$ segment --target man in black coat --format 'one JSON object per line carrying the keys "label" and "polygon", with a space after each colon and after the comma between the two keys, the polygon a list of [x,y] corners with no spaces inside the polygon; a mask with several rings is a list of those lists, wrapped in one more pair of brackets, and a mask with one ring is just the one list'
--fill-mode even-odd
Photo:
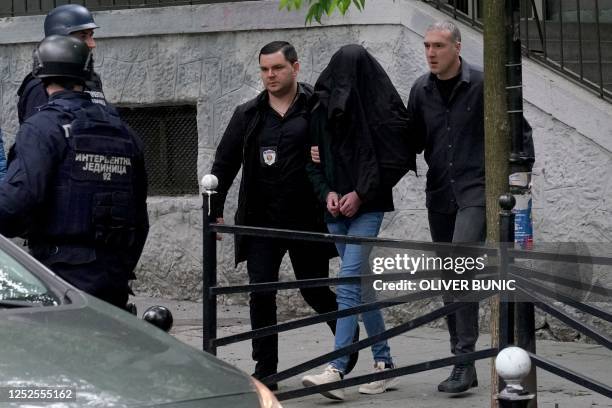
{"label": "man in black coat", "polygon": [[[287,42],[276,41],[263,46],[259,55],[260,73],[265,90],[255,98],[237,107],[218,146],[211,172],[219,179],[218,192],[213,198],[212,210],[218,222],[223,222],[223,212],[226,196],[239,170],[243,168],[235,224],[312,231],[324,231],[321,208],[309,182],[305,169],[309,156],[310,139],[308,133],[309,112],[312,106],[313,91],[309,85],[296,82],[300,67],[294,47]],[[271,238],[235,236],[236,264],[246,260],[250,284],[278,281],[280,266],[285,253],[289,255],[297,279],[328,278],[330,257],[336,256],[333,246],[317,243]],[[253,358],[256,362],[254,377],[262,378],[276,373],[278,360],[278,335],[253,339]],[[252,329],[256,329],[276,324],[276,291],[250,293],[250,312]],[[337,310],[335,294],[327,287],[301,289],[301,294],[309,305],[319,314]],[[357,353],[351,358],[351,369],[356,361]],[[335,332],[335,321],[329,321],[330,328]]]}
{"label": "man in black coat", "polygon": [[[426,192],[426,203],[431,234],[433,242],[472,243],[484,242],[486,234],[485,184],[483,72],[460,57],[461,45],[461,35],[456,25],[449,20],[433,23],[426,31],[424,40],[425,52],[430,72],[418,78],[411,90],[408,105],[411,130],[420,141],[420,149],[424,149],[424,157],[428,165]],[[474,351],[479,332],[478,315],[480,305],[476,302],[471,302],[447,317],[452,354],[467,354]],[[437,386],[440,392],[456,393],[463,392],[478,385],[475,367],[473,362],[456,365],[449,377]],[[528,157],[533,158],[534,154],[530,125],[524,120],[524,147]],[[448,297],[445,302],[453,301]]]}

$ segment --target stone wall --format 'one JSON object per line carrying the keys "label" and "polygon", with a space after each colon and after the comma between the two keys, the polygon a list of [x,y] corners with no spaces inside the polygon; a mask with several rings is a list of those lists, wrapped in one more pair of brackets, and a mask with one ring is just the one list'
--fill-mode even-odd
{"label": "stone wall", "polygon": [[[96,69],[102,76],[107,99],[118,105],[197,104],[199,137],[198,156],[198,179],[209,171],[216,146],[235,106],[255,96],[261,90],[256,55],[263,44],[276,39],[288,40],[297,47],[301,64],[300,80],[313,83],[339,46],[349,43],[361,43],[382,63],[405,101],[415,79],[427,70],[422,49],[422,32],[432,20],[445,17],[421,2],[412,0],[392,1],[383,0],[366,8],[365,12],[330,18],[324,26],[304,27],[302,14],[280,12],[276,1],[223,4],[101,12],[96,14],[96,20],[101,27],[97,32]],[[524,72],[526,117],[533,126],[537,159],[534,171],[534,217],[537,242],[580,241],[611,243],[612,233],[612,106],[545,69],[525,60]],[[134,288],[139,293],[178,299],[201,299],[201,204],[199,196],[189,197],[149,197],[151,232],[137,272],[139,278]],[[20,17],[0,20],[0,118],[7,145],[12,143],[16,130],[15,94],[21,80],[31,66],[31,50],[41,35],[42,17]],[[396,211],[385,216],[381,236],[429,241],[423,190],[426,165],[419,157],[419,178],[410,173],[395,189]],[[219,284],[246,282],[244,264],[236,269],[233,263],[233,239],[227,235],[218,245]],[[482,64],[482,36],[468,27],[463,27],[463,56],[472,63]],[[295,290],[279,295],[280,313],[293,315],[307,313],[307,309]],[[424,304],[392,310],[388,315],[397,321],[432,308],[434,304]],[[236,206],[238,179],[228,197],[225,218],[231,221]],[[282,279],[292,279],[290,267],[286,261],[282,267]],[[244,302],[246,297],[242,295],[221,299],[225,302]]]}

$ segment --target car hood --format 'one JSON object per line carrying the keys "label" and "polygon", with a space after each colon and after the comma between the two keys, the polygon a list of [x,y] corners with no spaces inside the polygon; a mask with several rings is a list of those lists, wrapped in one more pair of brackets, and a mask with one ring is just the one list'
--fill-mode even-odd
{"label": "car hood", "polygon": [[222,400],[235,401],[231,406],[256,406],[258,399],[248,376],[224,362],[180,342],[161,330],[119,309],[87,296],[82,303],[55,307],[38,307],[0,310],[0,387],[29,386],[75,387],[77,396],[76,406],[94,406],[117,407],[150,406],[183,402],[180,406],[198,406],[194,400],[211,399],[220,403],[206,403],[207,407],[222,406]]}

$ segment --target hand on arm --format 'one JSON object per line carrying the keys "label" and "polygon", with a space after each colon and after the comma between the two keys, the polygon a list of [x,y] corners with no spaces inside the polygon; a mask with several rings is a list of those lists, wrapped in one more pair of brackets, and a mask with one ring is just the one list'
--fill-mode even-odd
{"label": "hand on arm", "polygon": [[[216,223],[219,224],[224,224],[224,218],[222,217],[217,217],[216,219]],[[221,234],[217,233],[216,236],[216,240],[221,241],[223,240],[223,238]]]}
{"label": "hand on arm", "polygon": [[313,145],[310,150],[311,158],[312,162],[316,163],[320,163],[320,160],[319,149],[317,145]]}

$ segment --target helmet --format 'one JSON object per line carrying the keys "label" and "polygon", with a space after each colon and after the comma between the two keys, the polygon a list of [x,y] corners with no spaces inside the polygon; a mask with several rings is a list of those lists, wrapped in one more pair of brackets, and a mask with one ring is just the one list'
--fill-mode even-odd
{"label": "helmet", "polygon": [[79,79],[85,81],[90,79],[92,71],[92,66],[91,61],[92,55],[90,50],[84,42],[72,36],[58,35],[52,35],[41,41],[34,52],[33,59],[33,75],[38,78],[59,77],[67,77]]}
{"label": "helmet", "polygon": [[169,309],[163,306],[153,306],[147,309],[143,314],[142,319],[150,323],[167,332],[172,328],[173,322],[173,318],[172,314]]}
{"label": "helmet", "polygon": [[75,4],[67,4],[55,8],[48,13],[45,19],[44,24],[45,37],[56,34],[67,35],[77,31],[89,29],[94,29],[99,27],[95,23],[92,15],[88,9],[81,5]]}

